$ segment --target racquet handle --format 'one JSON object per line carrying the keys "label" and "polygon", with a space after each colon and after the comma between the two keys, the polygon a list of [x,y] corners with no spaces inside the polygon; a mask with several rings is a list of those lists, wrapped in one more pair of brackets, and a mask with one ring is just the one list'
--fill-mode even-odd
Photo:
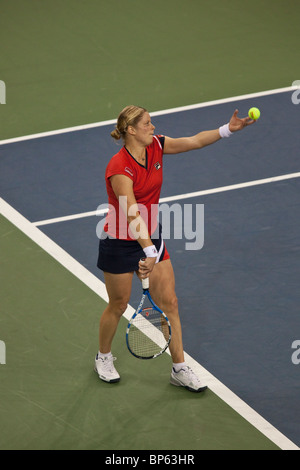
{"label": "racquet handle", "polygon": [[[149,289],[149,276],[148,278],[142,279],[142,285],[143,289]],[[144,262],[146,258],[144,257],[139,260],[142,262]]]}
{"label": "racquet handle", "polygon": [[149,289],[149,277],[142,279],[142,285],[143,289]]}

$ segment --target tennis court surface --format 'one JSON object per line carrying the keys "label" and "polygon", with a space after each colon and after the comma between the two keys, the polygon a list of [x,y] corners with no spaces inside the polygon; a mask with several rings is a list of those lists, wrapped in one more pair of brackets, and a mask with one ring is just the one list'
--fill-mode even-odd
{"label": "tennis court surface", "polygon": [[[298,55],[300,5],[291,8],[279,0],[245,3],[241,9],[239,1],[192,2],[157,1],[135,0],[128,2],[53,0],[24,2],[20,0],[2,2],[0,24],[3,47],[0,71],[0,413],[0,449],[101,450],[108,455],[121,451],[177,451],[196,454],[202,450],[259,450],[300,449],[300,393],[298,345],[300,341],[299,292],[300,269],[299,252],[300,181],[299,154],[299,90],[295,85],[300,78]],[[98,324],[107,299],[102,273],[96,268],[98,244],[97,227],[104,217],[107,200],[103,175],[108,161],[118,148],[110,137],[118,112],[129,103],[147,107],[158,134],[179,137],[226,124],[236,107],[243,117],[253,105],[262,111],[258,123],[205,149],[178,156],[165,156],[161,203],[184,213],[187,204],[195,212],[198,205],[204,206],[204,243],[200,250],[187,249],[187,233],[180,239],[175,237],[181,223],[163,234],[175,271],[186,359],[209,386],[207,391],[197,395],[169,384],[171,358],[167,353],[153,361],[140,361],[129,354],[125,340],[126,322],[142,296],[139,282],[135,278],[130,303],[112,346],[121,380],[118,384],[104,384],[92,370],[98,346]]]}
{"label": "tennis court surface", "polygon": [[[112,153],[114,144],[106,138],[112,123],[8,142],[1,145],[1,204],[2,284],[4,291],[2,306],[2,335],[6,345],[7,363],[1,367],[1,415],[7,431],[2,438],[2,448],[191,449],[251,449],[294,448],[297,444],[298,369],[291,361],[291,345],[299,324],[297,282],[300,266],[294,255],[298,248],[297,236],[299,205],[296,199],[289,205],[299,186],[295,141],[297,126],[290,128],[289,144],[280,145],[275,130],[268,138],[270,154],[260,155],[260,139],[267,139],[263,120],[229,141],[183,158],[190,160],[188,167],[180,156],[166,157],[163,202],[170,198],[178,203],[203,203],[205,208],[205,244],[201,251],[184,251],[184,240],[166,240],[176,272],[187,358],[200,372],[209,385],[207,393],[196,395],[169,385],[170,359],[168,355],[154,361],[139,361],[128,354],[125,343],[126,318],[119,329],[114,348],[122,378],[119,385],[102,384],[93,370],[93,358],[97,348],[97,333],[99,317],[107,299],[101,276],[96,267],[97,243],[96,228],[100,218],[92,212],[105,203],[104,185],[101,180],[107,155]],[[159,131],[168,135],[168,125],[179,132],[182,121],[190,128],[203,119],[207,124],[236,106],[246,110],[250,101],[260,105],[266,119],[275,107],[289,101],[289,92],[285,91],[174,112],[158,113],[152,118]],[[133,290],[131,306],[136,305],[141,294],[137,281]],[[248,144],[253,138],[255,132],[256,153]],[[100,158],[98,148],[110,146]],[[172,165],[173,173],[169,178],[167,165]],[[281,152],[287,152],[283,163]],[[250,157],[252,174],[248,173]]]}

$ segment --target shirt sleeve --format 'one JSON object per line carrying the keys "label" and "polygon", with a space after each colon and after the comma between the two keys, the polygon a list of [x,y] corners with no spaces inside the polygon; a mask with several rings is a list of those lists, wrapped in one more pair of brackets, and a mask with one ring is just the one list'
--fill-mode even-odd
{"label": "shirt sleeve", "polygon": [[164,148],[165,136],[160,135],[158,136],[157,136],[161,144],[163,150]]}
{"label": "shirt sleeve", "polygon": [[109,179],[111,176],[119,174],[124,175],[128,177],[134,182],[135,172],[133,165],[125,157],[124,159],[122,155],[118,154],[112,158],[107,167],[106,172],[106,179]]}
{"label": "shirt sleeve", "polygon": [[165,137],[166,136],[159,135],[154,135],[154,141],[155,139],[157,143],[163,152],[164,147]]}

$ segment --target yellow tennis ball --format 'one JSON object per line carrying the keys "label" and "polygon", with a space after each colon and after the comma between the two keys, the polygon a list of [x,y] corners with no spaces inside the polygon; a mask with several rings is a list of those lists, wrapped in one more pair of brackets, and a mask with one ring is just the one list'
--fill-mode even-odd
{"label": "yellow tennis ball", "polygon": [[248,112],[248,116],[252,119],[255,120],[259,119],[260,115],[260,110],[258,108],[254,107],[253,107],[251,108],[250,108]]}

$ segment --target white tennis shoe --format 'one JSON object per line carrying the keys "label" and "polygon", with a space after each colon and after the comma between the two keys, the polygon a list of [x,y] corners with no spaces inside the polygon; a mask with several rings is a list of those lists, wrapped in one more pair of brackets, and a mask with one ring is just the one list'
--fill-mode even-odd
{"label": "white tennis shoe", "polygon": [[208,388],[207,386],[202,384],[200,380],[196,374],[192,370],[189,366],[185,366],[184,368],[181,368],[177,373],[173,367],[171,373],[170,382],[172,385],[185,387],[187,390],[195,392],[201,392]]}
{"label": "white tennis shoe", "polygon": [[117,359],[111,355],[112,356],[106,357],[104,358],[100,356],[98,351],[95,360],[95,364],[94,369],[98,374],[100,379],[106,382],[110,383],[114,383],[119,381],[120,380],[120,376],[115,368],[113,362]]}

